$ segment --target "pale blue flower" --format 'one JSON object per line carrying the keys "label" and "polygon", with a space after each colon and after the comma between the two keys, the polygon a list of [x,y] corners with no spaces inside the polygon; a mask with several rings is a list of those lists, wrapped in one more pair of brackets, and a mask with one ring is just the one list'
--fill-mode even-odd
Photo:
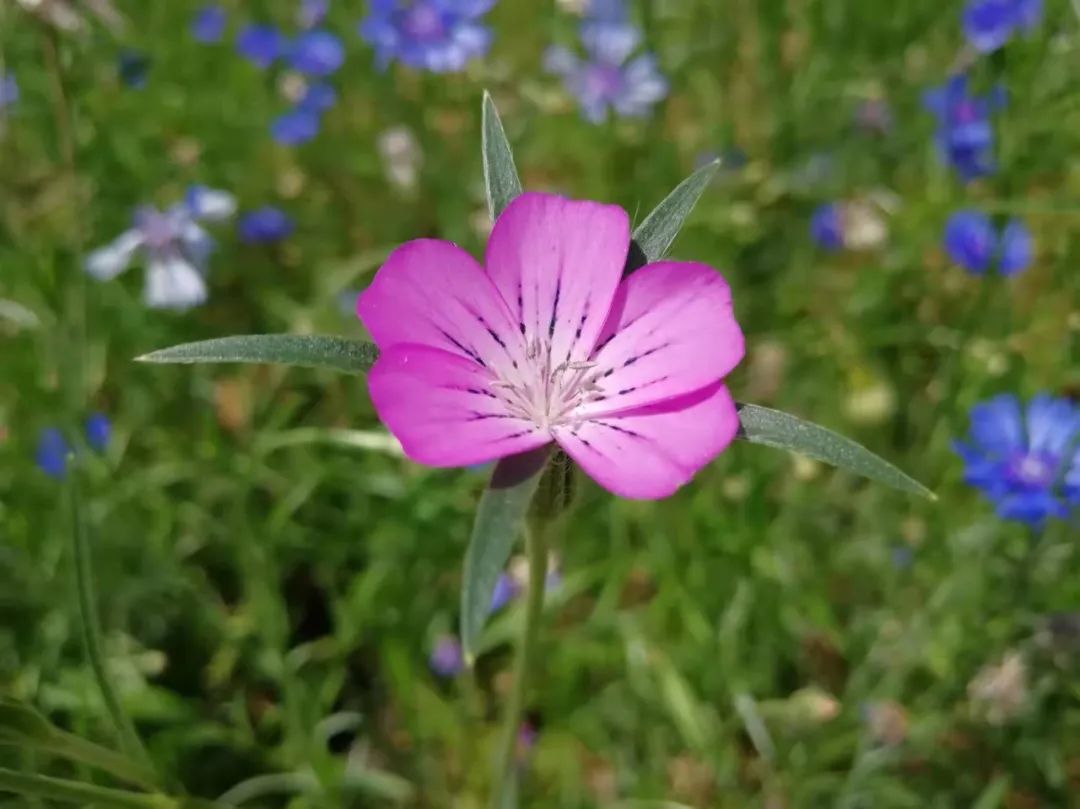
{"label": "pale blue flower", "polygon": [[236,207],[235,199],[228,192],[193,185],[187,193],[185,202],[162,211],[152,206],[141,206],[135,213],[134,226],[117,237],[113,242],[90,253],[85,260],[85,270],[97,280],[107,281],[125,271],[139,255],[145,262],[147,268],[144,302],[152,308],[183,310],[203,303],[207,296],[205,277],[209,258],[215,243],[199,222],[220,222],[232,216]]}

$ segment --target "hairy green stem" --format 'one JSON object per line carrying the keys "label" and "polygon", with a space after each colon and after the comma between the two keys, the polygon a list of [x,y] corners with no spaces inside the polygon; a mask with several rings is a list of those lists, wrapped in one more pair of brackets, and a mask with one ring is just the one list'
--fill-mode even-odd
{"label": "hairy green stem", "polygon": [[71,504],[73,555],[75,568],[77,596],[84,644],[94,677],[117,732],[123,750],[147,768],[151,767],[150,760],[135,730],[133,723],[123,710],[109,677],[102,648],[101,629],[96,608],[91,556],[78,482],[79,471],[75,468],[72,472],[69,487]]}
{"label": "hairy green stem", "polygon": [[544,597],[548,558],[546,526],[542,520],[525,528],[526,551],[528,560],[529,574],[525,619],[516,659],[512,688],[505,710],[504,723],[495,772],[495,787],[492,805],[493,809],[502,809],[508,805],[508,797],[513,794],[516,781],[516,754],[526,695],[529,674],[533,667]]}
{"label": "hairy green stem", "polygon": [[157,794],[143,794],[104,787],[82,782],[45,776],[28,774],[0,768],[0,791],[83,805],[92,804],[104,807],[114,807],[138,809],[179,809],[183,804],[176,799]]}

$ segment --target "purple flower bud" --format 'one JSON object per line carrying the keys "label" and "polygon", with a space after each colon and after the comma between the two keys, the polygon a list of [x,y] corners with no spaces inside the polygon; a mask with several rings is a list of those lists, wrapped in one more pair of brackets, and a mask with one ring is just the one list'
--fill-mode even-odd
{"label": "purple flower bud", "polygon": [[444,678],[451,678],[456,676],[464,670],[464,660],[463,651],[460,643],[456,637],[451,635],[442,635],[437,640],[429,658],[429,664],[433,672],[437,675]]}

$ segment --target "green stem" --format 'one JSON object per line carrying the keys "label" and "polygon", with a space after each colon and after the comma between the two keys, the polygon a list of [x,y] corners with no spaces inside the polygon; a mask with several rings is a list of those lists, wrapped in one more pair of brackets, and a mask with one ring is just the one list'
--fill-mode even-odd
{"label": "green stem", "polygon": [[93,587],[92,561],[78,483],[78,468],[72,470],[69,486],[73,526],[72,535],[78,603],[84,643],[93,674],[117,732],[123,750],[149,769],[152,764],[136,732],[133,724],[122,708],[109,677],[102,648],[101,629],[96,608],[96,599]]}
{"label": "green stem", "polygon": [[27,774],[0,768],[0,791],[84,805],[92,803],[110,807],[131,807],[135,809],[178,809],[183,805],[175,799],[155,794],[142,794],[99,786],[82,782],[37,775]]}
{"label": "green stem", "polygon": [[515,665],[513,685],[505,711],[503,731],[495,773],[496,788],[493,794],[492,809],[501,809],[508,805],[508,798],[514,791],[517,745],[524,707],[528,676],[533,666],[544,596],[548,557],[546,526],[538,520],[539,524],[527,525],[525,529],[526,551],[528,560],[529,574],[525,619]]}

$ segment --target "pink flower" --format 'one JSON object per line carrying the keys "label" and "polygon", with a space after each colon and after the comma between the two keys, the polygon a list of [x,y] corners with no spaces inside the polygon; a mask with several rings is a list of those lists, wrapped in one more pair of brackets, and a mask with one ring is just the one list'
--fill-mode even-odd
{"label": "pink flower", "polygon": [[380,417],[414,461],[439,468],[482,463],[556,442],[601,486],[628,498],[652,499],[669,496],[730,444],[739,426],[735,404],[722,380],[744,356],[744,339],[733,313],[729,286],[713,268],[699,263],[659,261],[622,278],[631,238],[628,214],[616,206],[529,192],[516,198],[497,220],[486,250],[486,268],[452,243],[428,239],[412,241],[394,251],[358,300],[357,311],[382,353],[369,375],[371,398]]}

